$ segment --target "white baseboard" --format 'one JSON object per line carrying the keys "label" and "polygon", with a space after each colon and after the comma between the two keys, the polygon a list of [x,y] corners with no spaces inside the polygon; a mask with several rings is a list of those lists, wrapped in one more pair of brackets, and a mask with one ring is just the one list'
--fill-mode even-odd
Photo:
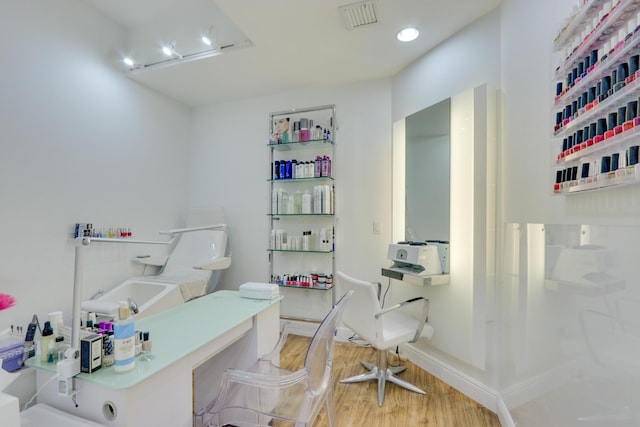
{"label": "white baseboard", "polygon": [[413,346],[405,345],[400,349],[408,358],[411,362],[428,372],[432,375],[444,382],[495,413],[497,412],[497,407],[498,395],[496,391],[488,387],[477,380],[429,354],[416,350]]}
{"label": "white baseboard", "polygon": [[498,417],[500,423],[502,427],[517,427],[505,403],[501,397],[498,397],[497,402],[497,409],[496,413]]}

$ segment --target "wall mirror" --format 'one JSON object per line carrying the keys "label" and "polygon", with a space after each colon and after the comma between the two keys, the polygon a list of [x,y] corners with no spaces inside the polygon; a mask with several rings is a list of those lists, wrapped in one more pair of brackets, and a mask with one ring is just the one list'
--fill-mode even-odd
{"label": "wall mirror", "polygon": [[451,129],[451,99],[448,98],[394,123],[393,148],[393,204],[393,215],[394,219],[393,234],[394,241],[450,240],[450,221]]}
{"label": "wall mirror", "polygon": [[405,229],[404,240],[413,241],[438,240],[449,241],[450,203],[450,99],[446,99],[434,105],[408,116],[405,120]]}

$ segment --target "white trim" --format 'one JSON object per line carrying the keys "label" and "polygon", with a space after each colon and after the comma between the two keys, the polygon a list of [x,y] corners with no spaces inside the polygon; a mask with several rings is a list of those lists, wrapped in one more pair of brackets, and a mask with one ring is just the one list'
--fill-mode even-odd
{"label": "white trim", "polygon": [[502,398],[498,396],[497,401],[497,409],[496,413],[498,417],[500,423],[502,427],[517,427],[512,417],[506,404]]}
{"label": "white trim", "polygon": [[442,361],[437,359],[433,356],[420,351],[409,345],[402,345],[401,350],[408,358],[414,364],[467,396],[495,413],[497,409],[497,405],[498,393],[484,384]]}

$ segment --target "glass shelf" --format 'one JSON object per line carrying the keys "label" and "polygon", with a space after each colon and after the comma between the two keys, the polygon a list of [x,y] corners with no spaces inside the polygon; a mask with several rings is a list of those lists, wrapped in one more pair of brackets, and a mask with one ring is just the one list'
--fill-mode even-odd
{"label": "glass shelf", "polygon": [[558,50],[562,45],[570,40],[577,35],[581,33],[585,24],[589,23],[604,4],[605,0],[593,0],[579,8],[576,12],[569,20],[566,26],[563,28],[554,41],[554,49]]}
{"label": "glass shelf", "polygon": [[272,249],[267,249],[268,252],[277,252],[298,253],[320,253],[329,254],[334,252],[331,250],[324,251],[320,250],[292,250]]}
{"label": "glass shelf", "polygon": [[303,149],[314,149],[326,147],[335,145],[332,140],[326,140],[322,139],[320,140],[312,140],[301,142],[293,142],[277,144],[268,144],[266,145],[276,151],[300,150]]}
{"label": "glass shelf", "polygon": [[287,285],[283,285],[278,283],[274,283],[281,287],[286,288],[290,288],[307,290],[318,291],[327,291],[331,290],[334,286],[322,288],[320,287],[307,287],[303,286]]}
{"label": "glass shelf", "polygon": [[315,181],[319,182],[332,180],[331,181],[335,180],[334,179],[333,177],[310,177],[308,178],[300,178],[278,179],[267,179],[268,182],[280,183],[289,182],[303,182]]}
{"label": "glass shelf", "polygon": [[311,217],[315,216],[320,217],[331,217],[335,215],[333,213],[327,214],[314,214],[316,213],[310,214],[273,214],[269,213],[266,215],[273,217]]}
{"label": "glass shelf", "polygon": [[626,23],[626,20],[621,18],[626,16],[630,17],[632,13],[636,12],[638,8],[638,4],[629,0],[622,0],[597,26],[564,61],[557,69],[555,75],[557,80],[566,77],[567,72],[571,70],[577,63],[583,60],[586,53],[594,49],[601,47],[607,39]]}
{"label": "glass shelf", "polygon": [[632,37],[625,41],[623,47],[618,51],[613,53],[603,62],[599,62],[597,67],[585,75],[585,77],[576,82],[574,86],[566,91],[561,95],[555,98],[554,105],[557,108],[562,107],[566,104],[578,98],[583,92],[596,85],[597,81],[601,79],[603,75],[610,75],[613,70],[617,68],[620,63],[625,59],[632,55],[640,53],[640,32],[636,32]]}

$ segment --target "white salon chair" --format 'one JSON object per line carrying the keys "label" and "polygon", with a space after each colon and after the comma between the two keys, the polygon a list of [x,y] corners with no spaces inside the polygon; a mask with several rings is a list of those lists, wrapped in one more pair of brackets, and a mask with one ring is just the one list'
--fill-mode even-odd
{"label": "white salon chair", "polygon": [[[362,361],[361,363],[369,372],[341,380],[340,383],[351,383],[369,381],[378,381],[378,403],[381,407],[384,400],[386,383],[390,382],[417,393],[426,394],[425,391],[395,376],[405,370],[407,366],[389,367],[387,360],[387,350],[404,343],[411,343],[417,341],[422,335],[430,339],[434,332],[432,327],[426,323],[430,301],[420,296],[384,309],[380,305],[377,293],[377,286],[372,283],[353,278],[341,272],[337,272],[337,283],[341,292],[355,291],[353,297],[350,301],[343,316],[343,323],[377,350],[378,361],[376,365]],[[420,306],[422,310],[419,318],[412,317],[398,310],[409,305]]]}

